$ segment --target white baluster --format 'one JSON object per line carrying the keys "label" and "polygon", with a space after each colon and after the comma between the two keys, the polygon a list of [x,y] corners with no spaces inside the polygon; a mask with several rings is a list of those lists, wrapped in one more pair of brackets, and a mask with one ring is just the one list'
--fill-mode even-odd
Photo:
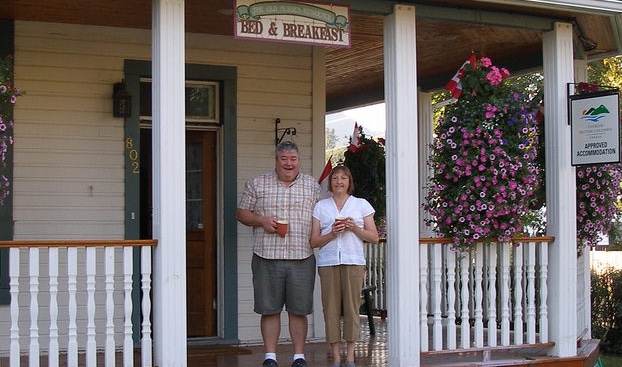
{"label": "white baluster", "polygon": [[[379,259],[379,250],[377,246],[371,246],[368,253],[370,254],[369,261],[371,265],[368,269],[369,271],[368,277],[369,285],[374,285],[377,281],[380,271],[380,267],[381,267]],[[376,299],[373,300],[376,302]],[[376,307],[376,305],[373,306]]]}
{"label": "white baluster", "polygon": [[58,265],[59,251],[57,247],[48,248],[49,258],[48,262],[49,282],[49,302],[50,308],[49,312],[50,318],[49,341],[48,366],[52,367],[59,365],[59,354],[58,331],[58,302],[57,298],[58,290],[58,273],[59,275]]}
{"label": "white baluster", "polygon": [[530,242],[527,244],[528,250],[526,271],[527,273],[527,307],[526,311],[527,331],[527,343],[532,344],[536,342],[536,320],[535,297],[535,243]]}
{"label": "white baluster", "polygon": [[522,306],[523,298],[523,252],[525,247],[522,243],[518,246],[514,247],[514,324],[514,344],[519,345],[523,344],[523,310]]}
{"label": "white baluster", "polygon": [[540,263],[539,272],[540,300],[539,309],[539,328],[540,342],[548,342],[548,308],[547,304],[548,292],[547,284],[548,274],[548,243],[544,242],[538,243],[539,249],[539,259]]}
{"label": "white baluster", "polygon": [[86,247],[86,280],[87,302],[87,326],[86,357],[86,361],[87,367],[96,367],[97,362],[96,347],[95,310],[95,300],[94,295],[96,286],[95,282],[96,266],[96,247]]}
{"label": "white baluster", "polygon": [[447,283],[447,338],[447,348],[450,350],[456,349],[457,344],[456,337],[456,287],[455,289],[456,257],[455,252],[451,249],[449,245],[443,245],[444,249],[447,267],[446,271],[447,277],[446,279]]}
{"label": "white baluster", "polygon": [[150,294],[151,286],[151,247],[145,245],[141,250],[141,279],[142,301],[142,328],[141,332],[142,336],[141,345],[141,359],[143,367],[148,367],[152,366],[152,349],[151,326],[150,318],[151,308]]}
{"label": "white baluster", "polygon": [[429,351],[429,333],[427,320],[428,310],[428,294],[427,290],[428,278],[428,244],[422,244],[420,247],[420,315],[420,335],[421,351]]}
{"label": "white baluster", "polygon": [[105,367],[115,367],[115,352],[114,329],[114,308],[115,308],[113,295],[114,293],[114,286],[115,248],[110,246],[105,248],[105,279],[106,301],[106,325],[105,332],[106,336],[105,347]]}
{"label": "white baluster", "polygon": [[10,367],[20,367],[20,351],[19,328],[19,303],[18,299],[19,295],[19,284],[20,262],[20,248],[10,248],[9,252],[10,262],[9,260],[10,292],[11,297],[10,304],[11,321],[10,336]]}
{"label": "white baluster", "polygon": [[470,348],[470,334],[471,330],[470,323],[469,301],[470,295],[469,279],[470,269],[470,256],[466,253],[460,253],[460,279],[461,295],[460,299],[461,309],[461,348],[465,349]]}
{"label": "white baluster", "polygon": [[123,250],[123,259],[124,279],[123,283],[124,287],[124,331],[123,354],[123,367],[133,367],[133,356],[132,323],[132,284],[133,262],[133,247],[127,246]]}
{"label": "white baluster", "polygon": [[488,323],[488,346],[497,346],[497,320],[496,313],[497,311],[496,304],[497,286],[496,288],[497,270],[497,249],[496,244],[492,243],[487,246],[489,256],[487,259],[488,262],[487,267],[488,280],[487,297],[487,303],[488,307],[487,311]]}
{"label": "white baluster", "polygon": [[484,247],[482,243],[478,243],[476,246],[475,258],[474,281],[475,290],[474,291],[474,306],[475,312],[474,337],[475,347],[480,348],[484,347],[483,314],[483,308],[482,304],[483,298],[483,291],[482,287],[483,275],[483,267]]}
{"label": "white baluster", "polygon": [[77,267],[78,259],[76,247],[69,247],[67,251],[68,293],[68,310],[69,314],[68,341],[68,366],[78,366],[78,354],[77,331],[77,326],[76,322],[77,318],[77,303],[76,299],[77,281]]}
{"label": "white baluster", "polygon": [[[584,265],[586,257],[582,247],[579,251],[582,254],[577,256],[577,293],[576,297],[577,305],[577,336],[581,336],[582,339],[583,332],[587,330],[586,323],[584,318],[585,312],[584,314],[585,303],[584,290],[587,285],[583,283],[584,279],[584,275],[583,274],[585,270]],[[577,245],[581,246],[580,244]]]}
{"label": "white baluster", "polygon": [[380,297],[379,295],[381,291],[380,284],[380,279],[382,279],[382,251],[381,243],[377,245],[370,245],[369,251],[370,257],[370,262],[373,264],[370,269],[372,272],[368,285],[372,286],[376,286],[376,297],[374,297],[374,308],[380,308]]}
{"label": "white baluster", "polygon": [[442,328],[441,305],[441,266],[442,260],[441,255],[442,249],[442,245],[438,244],[432,244],[431,261],[431,283],[432,305],[433,320],[432,343],[433,343],[432,347],[434,351],[442,350]]}
{"label": "white baluster", "polygon": [[40,362],[39,359],[39,349],[38,314],[39,306],[38,302],[39,280],[39,248],[29,248],[29,265],[30,287],[29,293],[30,295],[30,333],[29,364],[30,367],[38,367]]}
{"label": "white baluster", "polygon": [[510,345],[510,251],[512,244],[510,243],[499,243],[501,273],[500,286],[501,287],[500,294],[501,335],[501,345],[506,346]]}
{"label": "white baluster", "polygon": [[386,254],[386,242],[381,245],[381,259],[382,265],[380,273],[379,281],[379,285],[382,290],[378,295],[382,301],[382,309],[385,310],[387,309],[386,300],[386,280],[385,282],[386,275],[385,271],[387,270],[385,265],[387,261]]}

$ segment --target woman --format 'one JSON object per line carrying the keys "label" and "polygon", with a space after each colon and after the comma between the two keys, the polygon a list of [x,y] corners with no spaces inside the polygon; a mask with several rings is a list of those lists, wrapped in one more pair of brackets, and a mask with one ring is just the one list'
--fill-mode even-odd
{"label": "woman", "polygon": [[321,283],[322,300],[327,341],[331,346],[334,363],[330,367],[341,367],[340,352],[341,331],[340,318],[343,310],[343,338],[346,342],[347,355],[344,367],[354,367],[354,346],[359,337],[360,320],[359,309],[366,263],[363,242],[378,243],[379,238],[374,219],[375,210],[368,201],[351,195],[354,190],[352,175],[346,166],[336,166],[329,175],[329,189],[333,196],[322,200],[314,206],[310,244],[314,248],[319,248],[317,262]]}

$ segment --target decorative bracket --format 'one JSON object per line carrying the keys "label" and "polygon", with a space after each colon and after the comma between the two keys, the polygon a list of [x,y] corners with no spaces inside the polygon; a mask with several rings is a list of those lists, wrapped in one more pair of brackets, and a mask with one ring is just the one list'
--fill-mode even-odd
{"label": "decorative bracket", "polygon": [[[292,127],[280,128],[278,126],[281,122],[280,118],[276,118],[275,121],[275,145],[277,145],[282,141],[285,136],[286,135],[296,136],[296,128]],[[279,138],[279,132],[282,131],[282,133]]]}

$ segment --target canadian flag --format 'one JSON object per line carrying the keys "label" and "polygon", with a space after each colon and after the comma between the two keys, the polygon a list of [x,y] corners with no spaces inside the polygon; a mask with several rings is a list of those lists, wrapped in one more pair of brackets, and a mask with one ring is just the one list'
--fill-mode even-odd
{"label": "canadian flag", "polygon": [[361,137],[361,133],[362,127],[357,126],[359,125],[355,121],[355,125],[354,129],[353,134],[350,140],[350,144],[348,149],[352,152],[356,152],[362,145]]}
{"label": "canadian flag", "polygon": [[323,199],[331,196],[332,194],[328,189],[329,185],[328,178],[332,169],[332,161],[331,163],[332,155],[328,160],[318,180],[318,184],[319,183],[321,188],[320,195],[320,199]]}
{"label": "canadian flag", "polygon": [[476,58],[475,53],[472,53],[469,58],[469,59],[464,62],[460,68],[447,84],[446,83],[445,89],[451,92],[452,98],[458,99],[462,92],[462,87],[461,80],[464,74],[466,65],[470,64],[474,70],[476,67]]}

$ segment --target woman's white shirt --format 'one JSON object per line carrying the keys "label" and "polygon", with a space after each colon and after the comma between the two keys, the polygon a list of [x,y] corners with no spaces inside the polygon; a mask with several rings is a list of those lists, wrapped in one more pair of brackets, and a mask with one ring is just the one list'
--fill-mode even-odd
{"label": "woman's white shirt", "polygon": [[[351,265],[366,265],[363,243],[363,240],[351,231],[344,231],[335,238],[319,249],[317,256],[317,266],[331,266],[344,264]],[[313,217],[319,221],[320,227],[320,234],[325,235],[331,232],[333,223],[336,217],[348,217],[353,218],[355,224],[361,228],[364,228],[364,217],[375,213],[374,209],[366,199],[349,196],[349,197],[340,212],[337,207],[332,197],[321,200],[315,205],[313,212]]]}

